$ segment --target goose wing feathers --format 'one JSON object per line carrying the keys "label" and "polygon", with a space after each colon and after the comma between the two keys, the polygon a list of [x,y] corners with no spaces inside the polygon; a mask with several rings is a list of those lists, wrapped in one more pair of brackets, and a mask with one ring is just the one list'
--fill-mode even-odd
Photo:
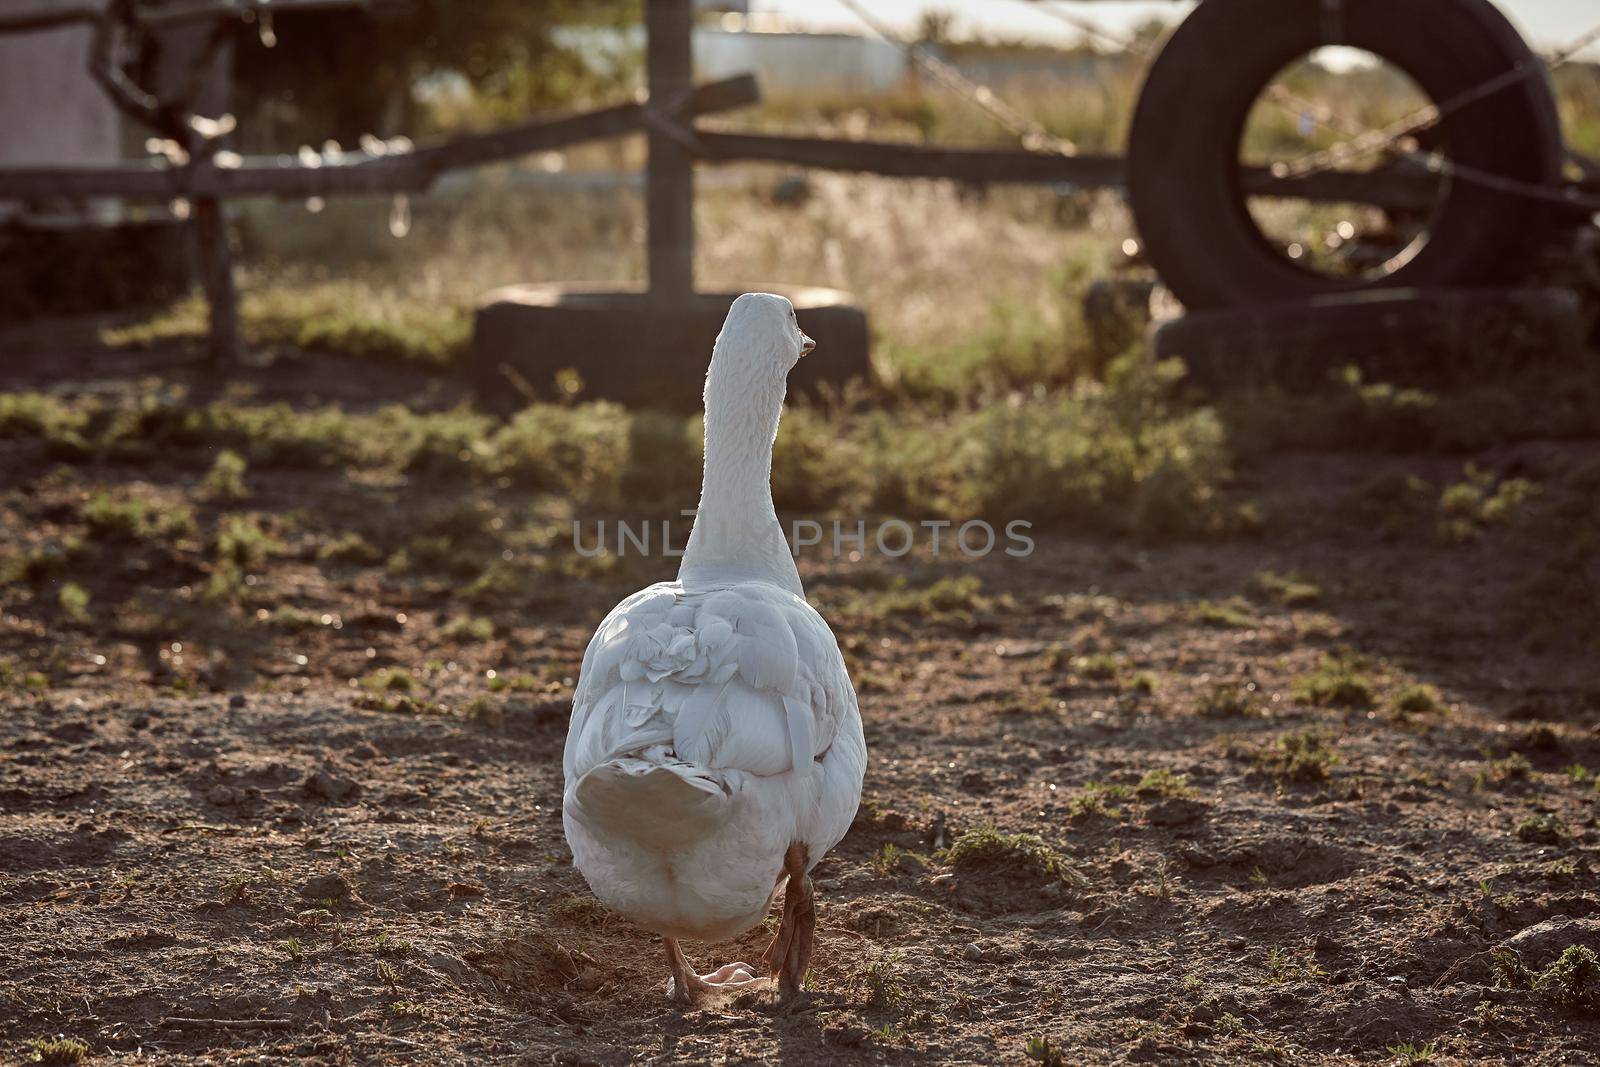
{"label": "goose wing feathers", "polygon": [[606,761],[659,746],[669,747],[678,759],[706,769],[774,775],[794,770],[804,776],[831,746],[842,721],[856,714],[856,700],[837,641],[821,616],[800,597],[778,587],[755,582],[689,593],[676,582],[654,585],[622,601],[600,625],[585,654],[564,761],[569,782]]}

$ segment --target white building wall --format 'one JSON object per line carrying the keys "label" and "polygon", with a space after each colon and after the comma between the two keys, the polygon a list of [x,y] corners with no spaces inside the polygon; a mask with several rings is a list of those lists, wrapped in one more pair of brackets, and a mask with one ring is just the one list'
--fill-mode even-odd
{"label": "white building wall", "polygon": [[[0,166],[85,164],[115,161],[120,155],[120,115],[88,73],[92,28],[85,23],[22,34],[0,35]],[[70,0],[29,0],[19,13],[68,7]]]}
{"label": "white building wall", "polygon": [[853,93],[890,92],[908,76],[908,60],[902,48],[880,39],[848,35],[765,32],[731,32],[697,29],[693,37],[693,57],[697,79],[714,80],[754,72],[764,92],[782,92],[825,90]]}

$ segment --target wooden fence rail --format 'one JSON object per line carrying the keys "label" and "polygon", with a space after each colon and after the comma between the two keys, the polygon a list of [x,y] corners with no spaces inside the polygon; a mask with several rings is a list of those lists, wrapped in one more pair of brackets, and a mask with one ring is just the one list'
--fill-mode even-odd
{"label": "wooden fence rail", "polygon": [[[1073,156],[1016,150],[967,149],[912,144],[702,131],[695,135],[705,151],[700,158],[713,162],[772,161],[814,168],[869,173],[906,178],[940,178],[979,183],[1060,183],[1086,188],[1124,186],[1125,158],[1119,155],[1080,154]],[[1241,166],[1240,184],[1248,194],[1330,201],[1364,202],[1384,207],[1425,210],[1438,199],[1438,179],[1432,175],[1393,168],[1368,172],[1323,171],[1297,178],[1277,177],[1264,167]]]}

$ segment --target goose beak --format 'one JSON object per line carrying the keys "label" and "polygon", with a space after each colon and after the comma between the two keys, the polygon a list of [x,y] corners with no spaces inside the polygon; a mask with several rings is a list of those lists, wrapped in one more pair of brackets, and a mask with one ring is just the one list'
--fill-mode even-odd
{"label": "goose beak", "polygon": [[816,342],[807,335],[801,333],[802,342],[800,356],[803,357],[813,351],[816,346]]}

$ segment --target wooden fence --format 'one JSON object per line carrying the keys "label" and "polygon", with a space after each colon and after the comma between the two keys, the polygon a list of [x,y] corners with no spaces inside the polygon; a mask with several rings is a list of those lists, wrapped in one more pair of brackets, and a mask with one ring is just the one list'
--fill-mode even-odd
{"label": "wooden fence", "polygon": [[[1126,181],[1124,157],[949,147],[713,131],[696,128],[695,117],[745,106],[760,99],[755,78],[748,75],[695,87],[692,75],[693,0],[646,0],[648,100],[448,140],[408,151],[318,153],[314,159],[243,158],[218,153],[201,138],[187,137],[185,162],[134,162],[94,167],[0,168],[0,198],[29,199],[104,196],[156,201],[186,200],[200,206],[195,218],[207,269],[204,286],[212,308],[212,358],[231,362],[238,349],[232,270],[219,206],[229,198],[260,196],[304,198],[344,193],[421,192],[443,173],[644,129],[648,140],[647,201],[649,290],[662,299],[680,299],[694,292],[694,165],[756,160],[908,178],[937,178],[979,183],[1060,183],[1082,188],[1122,187]],[[1248,194],[1368,203],[1406,209],[1425,208],[1437,197],[1437,177],[1412,171],[1350,172],[1329,169],[1290,179],[1260,168],[1241,168],[1241,185]],[[268,0],[188,0],[155,8],[139,26],[150,33],[178,23],[239,18],[240,12],[267,10]],[[25,30],[73,19],[106,21],[110,11],[84,7],[41,16],[0,19],[0,32]],[[360,6],[364,0],[271,0],[270,8]]]}

